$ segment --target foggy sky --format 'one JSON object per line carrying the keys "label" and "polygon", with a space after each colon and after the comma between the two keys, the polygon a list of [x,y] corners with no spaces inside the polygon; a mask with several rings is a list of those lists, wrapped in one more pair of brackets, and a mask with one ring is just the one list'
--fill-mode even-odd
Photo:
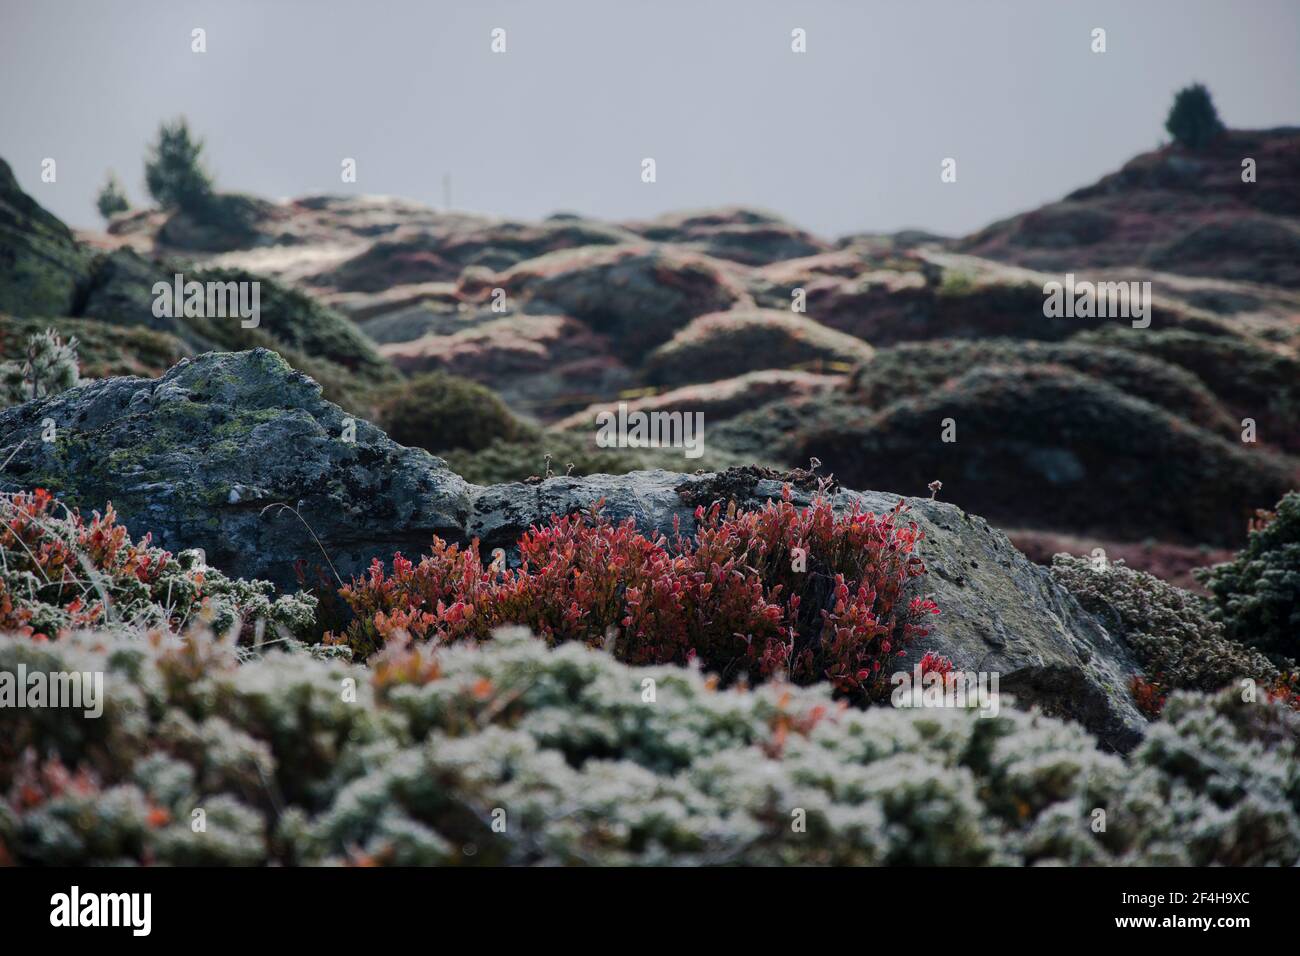
{"label": "foggy sky", "polygon": [[[145,202],[141,159],[161,120],[183,113],[203,138],[219,187],[273,198],[323,192],[392,194],[442,206],[444,173],[451,174],[453,208],[533,219],[562,209],[615,220],[731,203],[762,206],[822,235],[916,227],[956,235],[1064,195],[1158,144],[1174,90],[1195,80],[1206,83],[1229,127],[1300,125],[1300,2],[1293,0],[1125,0],[1110,3],[1051,0],[906,0],[787,2],[768,0],[368,0],[0,0],[0,150],[25,190],[72,226],[99,227],[93,198],[112,167],[137,205]],[[808,53],[792,54],[789,35],[796,26],[807,31]],[[958,159],[958,183],[940,183],[940,161]],[[340,183],[342,158],[357,159],[358,183]],[[492,28],[507,30],[507,54],[489,51]],[[58,161],[58,183],[41,183],[42,158]],[[1090,52],[1092,28],[1107,29],[1107,53]],[[192,28],[206,29],[208,53],[190,52]],[[656,159],[658,182],[640,182],[642,158]]]}

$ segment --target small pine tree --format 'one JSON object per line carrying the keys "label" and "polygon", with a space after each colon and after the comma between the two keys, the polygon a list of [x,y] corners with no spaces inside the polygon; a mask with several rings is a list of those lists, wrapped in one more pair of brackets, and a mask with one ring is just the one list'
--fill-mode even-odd
{"label": "small pine tree", "polygon": [[1293,661],[1300,656],[1300,492],[1292,491],[1285,495],[1272,512],[1262,512],[1249,533],[1247,546],[1229,561],[1197,573],[1197,577],[1209,590],[1214,604],[1212,616],[1224,624],[1225,635],[1238,642]]}
{"label": "small pine tree", "polygon": [[1220,120],[1209,92],[1204,85],[1197,83],[1178,91],[1165,123],[1165,127],[1177,143],[1189,149],[1200,149],[1207,145],[1225,130]]}
{"label": "small pine tree", "polygon": [[213,187],[212,179],[201,163],[202,141],[192,137],[186,120],[182,117],[170,123],[164,122],[160,127],[156,143],[151,146],[145,169],[146,184],[151,196],[163,207],[178,207],[191,212],[204,208],[211,199]]}
{"label": "small pine tree", "polygon": [[120,183],[115,174],[110,171],[108,177],[97,198],[97,206],[98,210],[105,220],[109,220],[115,215],[130,209],[130,204]]}
{"label": "small pine tree", "polygon": [[74,335],[65,343],[53,328],[29,337],[25,361],[7,361],[0,364],[0,403],[6,406],[61,393],[78,384],[80,378],[77,351],[79,343]]}

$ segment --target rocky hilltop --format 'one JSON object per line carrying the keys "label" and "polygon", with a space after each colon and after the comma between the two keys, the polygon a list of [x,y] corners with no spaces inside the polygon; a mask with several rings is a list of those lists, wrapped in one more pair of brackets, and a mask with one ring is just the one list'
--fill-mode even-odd
{"label": "rocky hilltop", "polygon": [[[1047,271],[1078,269],[1131,269],[1293,290],[1300,289],[1300,128],[1227,132],[1194,151],[1171,144],[1132,159],[1118,171],[1043,208],[998,222],[958,243],[962,251]],[[1197,296],[1212,307],[1215,294],[1231,296],[1231,286],[1202,285]],[[1242,178],[1246,162],[1254,162],[1251,180]]]}

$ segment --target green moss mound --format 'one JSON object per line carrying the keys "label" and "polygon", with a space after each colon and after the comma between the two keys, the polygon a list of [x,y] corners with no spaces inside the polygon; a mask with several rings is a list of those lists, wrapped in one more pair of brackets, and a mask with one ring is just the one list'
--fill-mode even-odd
{"label": "green moss mound", "polygon": [[879,352],[853,374],[852,390],[865,406],[878,409],[904,397],[921,395],[934,390],[980,366],[1059,365],[1104,382],[1215,433],[1235,436],[1239,430],[1232,416],[1193,373],[1161,359],[1118,348],[1072,342],[1050,343],[1004,339],[982,340],[943,340],[904,344]]}
{"label": "green moss mound", "polygon": [[1082,334],[1073,341],[1123,349],[1181,367],[1197,377],[1232,411],[1239,427],[1242,418],[1254,418],[1259,426],[1259,440],[1294,451],[1300,450],[1300,358],[1280,346],[1273,346],[1244,336],[1208,334],[1182,330],[1159,331],[1110,329]]}
{"label": "green moss mound", "polygon": [[[272,280],[241,270],[216,269],[206,271],[196,277],[203,282],[260,282],[261,331],[295,352],[320,360],[326,360],[346,370],[365,382],[391,381],[395,376],[390,364],[379,355],[374,345],[350,320],[306,295]],[[251,347],[240,339],[241,328],[238,322],[227,323],[219,319],[209,319],[196,329],[201,333],[216,336],[222,346],[232,351]]]}
{"label": "green moss mound", "polygon": [[873,351],[864,341],[822,325],[806,316],[790,312],[742,309],[700,316],[649,355],[646,375],[654,384],[674,386],[722,380],[758,370],[803,368],[844,371],[871,358]]}
{"label": "green moss mound", "polygon": [[[1105,383],[1058,366],[995,367],[986,365],[925,394],[895,402],[872,415],[824,401],[804,405],[804,421],[774,451],[784,462],[805,463],[814,455],[845,484],[916,495],[936,479],[943,481],[945,497],[993,521],[1015,526],[1051,528],[1118,540],[1153,539],[1232,546],[1240,542],[1252,510],[1277,499],[1295,483],[1296,467],[1292,460],[1219,437]],[[956,441],[943,441],[949,419]]]}
{"label": "green moss mound", "polygon": [[89,258],[66,226],[21,190],[8,163],[0,158],[0,312],[41,315],[67,315],[73,311],[79,285],[84,282],[89,272]]}
{"label": "green moss mound", "polygon": [[[195,352],[213,350],[234,351],[267,348],[280,354],[294,368],[310,376],[322,385],[326,397],[355,414],[363,414],[369,389],[397,380],[398,374],[351,321],[305,295],[266,278],[238,270],[188,270],[183,264],[149,261],[129,250],[119,250],[96,259],[93,275],[83,295],[80,315],[122,328],[144,327],[176,336]],[[258,281],[260,322],[257,328],[244,328],[238,317],[160,317],[153,315],[155,282],[172,283],[177,271],[188,280],[203,282]]]}
{"label": "green moss mound", "polygon": [[[142,325],[174,332],[198,348],[237,351],[256,346],[251,339],[268,339],[283,350],[330,363],[366,382],[392,381],[396,375],[371,342],[352,322],[306,295],[267,278],[243,270],[221,269],[194,270],[175,262],[152,262],[128,250],[119,250],[98,259],[83,305],[83,315],[119,325]],[[188,282],[259,282],[260,325],[245,329],[238,317],[154,316],[154,285],[161,281],[171,286],[177,272]]]}
{"label": "green moss mound", "polygon": [[401,444],[425,449],[437,453],[454,450],[478,451],[499,440],[512,442],[529,430],[491,390],[477,383],[441,372],[432,372],[379,389],[373,396],[375,410],[373,420],[391,438]]}
{"label": "green moss mound", "polygon": [[93,320],[61,317],[53,318],[29,319],[0,314],[0,360],[22,360],[28,337],[53,328],[65,341],[75,336],[78,341],[78,356],[82,378],[101,378],[124,375],[156,378],[190,352],[189,348],[173,335],[141,327],[117,327]]}

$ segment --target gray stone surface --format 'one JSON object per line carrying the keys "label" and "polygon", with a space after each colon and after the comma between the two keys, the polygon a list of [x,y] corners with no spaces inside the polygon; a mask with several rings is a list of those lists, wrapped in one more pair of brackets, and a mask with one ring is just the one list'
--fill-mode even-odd
{"label": "gray stone surface", "polygon": [[[471,508],[471,487],[424,450],[401,447],[368,422],[353,419],[321,397],[316,381],[291,369],[275,352],[260,349],[236,353],[209,353],[176,365],[160,379],[116,378],[93,381],[49,399],[9,409],[0,415],[1,461],[12,456],[0,477],[4,487],[45,487],[83,510],[102,509],[110,501],[134,536],[152,533],[155,543],[172,551],[200,546],[216,567],[292,586],[295,560],[326,563],[306,526],[310,526],[344,577],[380,554],[426,549],[431,535],[460,536]],[[55,423],[56,441],[42,442],[42,422],[48,418]],[[343,440],[348,421],[354,421],[355,441]],[[283,509],[267,506],[289,504],[303,519]]]}

